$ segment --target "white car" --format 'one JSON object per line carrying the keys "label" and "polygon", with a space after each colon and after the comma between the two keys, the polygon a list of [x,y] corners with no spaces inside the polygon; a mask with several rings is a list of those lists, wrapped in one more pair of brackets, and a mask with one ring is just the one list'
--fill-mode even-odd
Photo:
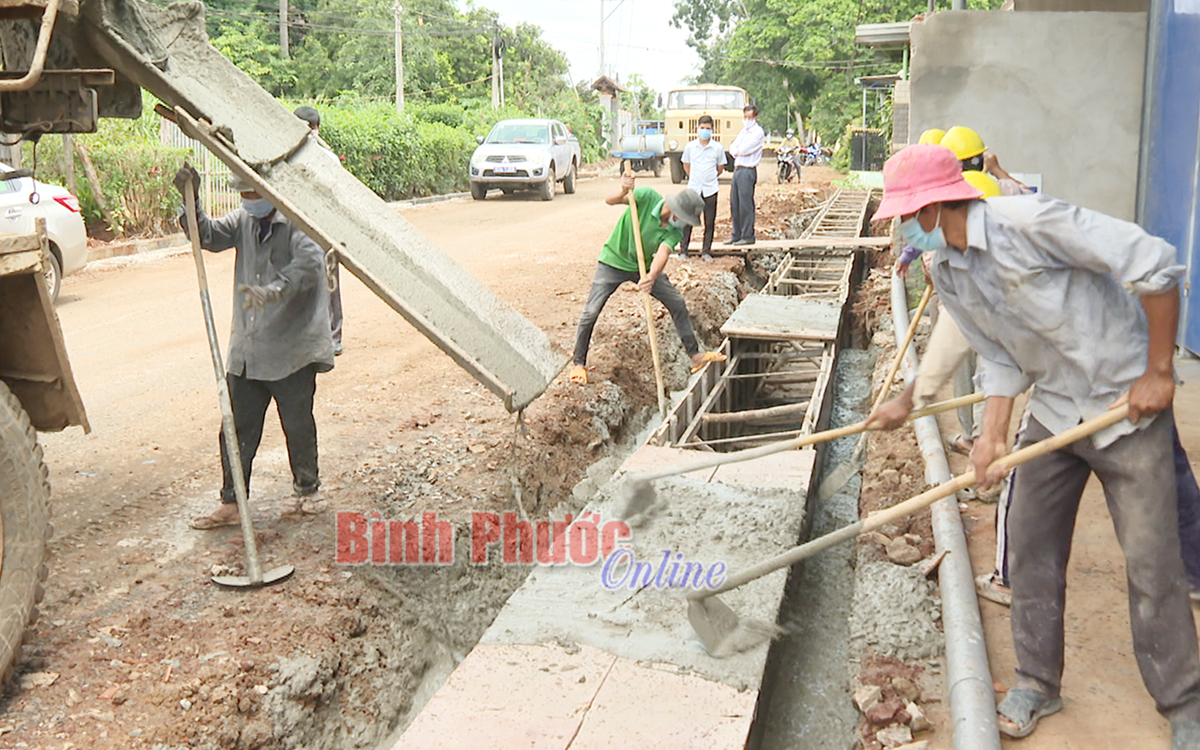
{"label": "white car", "polygon": [[57,299],[63,275],[69,275],[83,268],[87,261],[87,235],[78,200],[73,194],[64,188],[36,181],[23,170],[17,171],[6,165],[0,163],[0,235],[19,234],[31,234],[35,232],[35,219],[41,217],[45,219],[51,254],[51,261],[45,270],[46,280],[52,299]]}
{"label": "white car", "polygon": [[581,162],[581,148],[578,140],[561,121],[547,119],[510,119],[496,123],[486,138],[477,138],[479,145],[470,159],[469,176],[472,197],[476,200],[484,200],[489,189],[498,188],[508,194],[520,189],[536,189],[542,200],[553,200],[558,181],[563,183],[565,193],[574,194],[578,167]]}

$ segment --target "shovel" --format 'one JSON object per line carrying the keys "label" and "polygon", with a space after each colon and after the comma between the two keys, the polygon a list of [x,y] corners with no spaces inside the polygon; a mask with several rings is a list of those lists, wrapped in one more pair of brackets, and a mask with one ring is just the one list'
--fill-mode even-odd
{"label": "shovel", "polygon": [[[903,342],[899,348],[877,396],[872,406],[871,413],[878,409],[887,399],[893,382],[916,331],[918,324],[931,297],[933,287],[930,283],[926,288],[915,313],[912,318]],[[856,445],[853,453],[847,460],[827,473],[818,490],[817,496],[819,500],[827,500],[839,491],[859,471],[859,467],[866,445],[865,433]]]}
{"label": "shovel", "polygon": [[[975,483],[975,472],[969,471],[896,505],[787,551],[731,576],[721,585],[713,589],[695,591],[688,594],[688,619],[707,651],[713,655],[726,655],[732,648],[740,650],[751,647],[762,640],[762,627],[747,627],[739,623],[738,615],[715,596],[812,556],[828,548],[912,514]],[[1127,403],[1065,431],[998,459],[990,466],[1007,470],[1029,460],[1055,451],[1123,420],[1128,416],[1129,407]]]}
{"label": "shovel", "polygon": [[231,469],[247,559],[247,576],[222,575],[211,577],[213,582],[225,587],[255,588],[280,582],[292,576],[295,570],[291,564],[275,568],[264,574],[261,570],[242,465],[231,402],[213,314],[204,262],[200,244],[195,188],[190,178],[184,192],[189,232],[198,278],[201,301],[217,384],[222,418],[222,429]]}
{"label": "shovel", "polygon": [[[653,361],[657,395],[660,414],[664,419],[667,415],[669,403],[666,399],[662,367],[653,315],[650,294],[642,290],[641,295],[644,305],[644,310]],[[629,201],[640,279],[646,279],[647,271],[643,248],[638,209],[635,195],[631,189]],[[624,162],[624,173],[633,179],[633,171],[628,162]]]}
{"label": "shovel", "polygon": [[[632,476],[626,486],[625,494],[627,499],[622,518],[628,519],[652,507],[657,501],[656,491],[651,483],[655,480],[729,464],[746,461],[829,441],[867,431],[869,425],[865,420],[849,425],[772,443],[760,447],[708,456],[690,463],[642,473]],[[983,401],[983,394],[977,393],[940,402],[911,412],[906,421],[939,414]]]}

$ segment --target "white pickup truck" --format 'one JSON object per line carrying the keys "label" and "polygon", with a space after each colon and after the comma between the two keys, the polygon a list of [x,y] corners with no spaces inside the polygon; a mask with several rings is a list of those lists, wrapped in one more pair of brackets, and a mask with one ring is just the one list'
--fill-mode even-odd
{"label": "white pickup truck", "polygon": [[484,200],[490,188],[500,188],[506,195],[521,189],[536,189],[543,201],[553,200],[557,182],[562,181],[565,194],[574,194],[577,172],[582,158],[578,140],[561,121],[547,119],[510,119],[496,123],[487,137],[478,139],[479,145],[471,157],[469,171],[471,195],[476,200]]}

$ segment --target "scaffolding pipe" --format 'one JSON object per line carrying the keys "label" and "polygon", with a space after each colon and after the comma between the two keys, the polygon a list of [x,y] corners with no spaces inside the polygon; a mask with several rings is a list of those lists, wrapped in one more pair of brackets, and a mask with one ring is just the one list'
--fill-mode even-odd
{"label": "scaffolding pipe", "polygon": [[[938,570],[946,648],[947,673],[954,750],[1000,750],[993,685],[989,667],[971,566],[956,495],[937,502],[931,508],[933,530],[937,552],[946,554]],[[913,422],[919,445],[926,463],[926,481],[933,486],[952,479],[935,416],[918,418]],[[897,343],[902,342],[909,325],[907,294],[903,278],[892,275],[891,303]],[[916,347],[911,344],[904,358],[902,373],[910,383],[917,370]]]}

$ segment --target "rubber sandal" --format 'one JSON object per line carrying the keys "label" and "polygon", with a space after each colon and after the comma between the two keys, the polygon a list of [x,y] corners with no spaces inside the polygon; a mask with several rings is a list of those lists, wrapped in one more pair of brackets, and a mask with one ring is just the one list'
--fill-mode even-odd
{"label": "rubber sandal", "polygon": [[585,366],[577,365],[571,368],[569,378],[570,382],[581,385],[586,385],[588,382],[587,370]]}
{"label": "rubber sandal", "polygon": [[706,365],[712,362],[720,362],[725,361],[728,359],[726,355],[720,352],[712,351],[707,351],[703,353],[700,364],[691,366],[691,371],[693,374],[697,373]]}
{"label": "rubber sandal", "polygon": [[1024,738],[1033,732],[1039,720],[1044,717],[1060,711],[1063,706],[1061,697],[1051,698],[1035,690],[1024,688],[1013,688],[1008,691],[1005,697],[996,709],[998,716],[1007,719],[1015,725],[1017,729],[1009,730],[1001,723],[999,730],[1001,734],[1014,739]]}
{"label": "rubber sandal", "polygon": [[964,435],[960,433],[951,438],[946,441],[946,447],[951,451],[963,455],[969,456],[971,451],[972,444],[968,441]]}
{"label": "rubber sandal", "polygon": [[978,595],[987,600],[1004,606],[1011,607],[1011,591],[1006,587],[1001,586],[994,578],[994,574],[989,573],[980,575],[975,578],[975,585]]}
{"label": "rubber sandal", "polygon": [[192,529],[201,530],[209,530],[226,527],[240,526],[240,517],[224,518],[217,517],[213,514],[199,516],[192,519],[189,524]]}

